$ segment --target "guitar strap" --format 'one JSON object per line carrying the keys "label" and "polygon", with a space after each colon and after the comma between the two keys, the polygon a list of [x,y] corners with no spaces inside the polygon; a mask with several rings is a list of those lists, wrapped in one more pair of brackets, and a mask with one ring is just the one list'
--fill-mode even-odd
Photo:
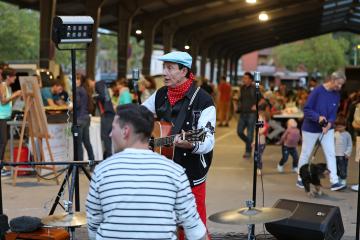
{"label": "guitar strap", "polygon": [[178,134],[180,131],[183,124],[188,111],[190,110],[194,100],[197,94],[200,89],[200,87],[197,87],[191,99],[185,98],[180,111],[178,112],[180,113],[176,119],[175,124],[172,129],[171,131],[171,135]]}

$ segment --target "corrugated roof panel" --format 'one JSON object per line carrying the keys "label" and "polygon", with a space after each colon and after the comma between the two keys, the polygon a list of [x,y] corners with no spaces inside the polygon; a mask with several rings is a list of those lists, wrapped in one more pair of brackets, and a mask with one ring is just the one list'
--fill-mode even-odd
{"label": "corrugated roof panel", "polygon": [[350,17],[349,20],[353,22],[360,23],[360,19],[358,18]]}
{"label": "corrugated roof panel", "polygon": [[336,3],[332,2],[331,3],[327,3],[323,5],[323,7],[325,10],[328,9],[336,7]]}
{"label": "corrugated roof panel", "polygon": [[354,0],[340,0],[342,1],[338,1],[337,4],[338,6],[347,5],[351,5],[353,1]]}

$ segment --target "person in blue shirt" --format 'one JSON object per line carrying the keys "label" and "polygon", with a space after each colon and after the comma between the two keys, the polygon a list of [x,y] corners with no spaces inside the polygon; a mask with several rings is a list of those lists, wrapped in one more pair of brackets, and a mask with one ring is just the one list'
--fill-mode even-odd
{"label": "person in blue shirt", "polygon": [[[56,80],[57,81],[54,81],[51,87],[45,87],[41,89],[41,94],[44,106],[60,106],[57,104],[57,100],[59,100],[60,96],[64,91],[64,87],[62,83],[60,81]],[[59,104],[61,105],[66,105],[66,103],[62,103],[64,104]]]}
{"label": "person in blue shirt", "polygon": [[340,190],[346,188],[346,185],[339,182],[337,171],[335,153],[334,130],[334,122],[335,122],[340,101],[340,96],[339,92],[346,80],[345,74],[339,71],[331,74],[330,79],[323,84],[316,87],[309,95],[304,107],[304,118],[302,126],[302,139],[303,139],[298,169],[298,177],[296,185],[301,188],[304,188],[299,173],[300,167],[308,163],[317,140],[318,140],[322,133],[324,134],[321,140],[321,144],[326,160],[328,169],[331,171],[330,176],[331,190],[334,191]]}

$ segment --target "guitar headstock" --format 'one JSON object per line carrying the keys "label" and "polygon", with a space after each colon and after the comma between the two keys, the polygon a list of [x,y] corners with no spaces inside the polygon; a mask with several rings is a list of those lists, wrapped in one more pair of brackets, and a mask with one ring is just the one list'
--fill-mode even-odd
{"label": "guitar headstock", "polygon": [[206,132],[204,128],[202,128],[200,129],[190,130],[181,134],[181,136],[182,140],[186,140],[190,142],[204,142],[206,136]]}

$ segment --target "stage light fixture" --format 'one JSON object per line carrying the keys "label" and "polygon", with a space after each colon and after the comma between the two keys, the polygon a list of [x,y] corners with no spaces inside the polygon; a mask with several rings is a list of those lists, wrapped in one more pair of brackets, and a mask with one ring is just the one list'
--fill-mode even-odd
{"label": "stage light fixture", "polygon": [[189,45],[185,45],[184,48],[185,50],[189,50],[190,48],[190,46]]}
{"label": "stage light fixture", "polygon": [[92,42],[92,36],[94,21],[92,17],[88,16],[56,16],[53,20],[53,28],[52,39],[56,45],[61,44],[82,43],[86,43],[88,44]]}
{"label": "stage light fixture", "polygon": [[139,29],[138,28],[135,32],[137,35],[141,35],[142,33],[143,32]]}

